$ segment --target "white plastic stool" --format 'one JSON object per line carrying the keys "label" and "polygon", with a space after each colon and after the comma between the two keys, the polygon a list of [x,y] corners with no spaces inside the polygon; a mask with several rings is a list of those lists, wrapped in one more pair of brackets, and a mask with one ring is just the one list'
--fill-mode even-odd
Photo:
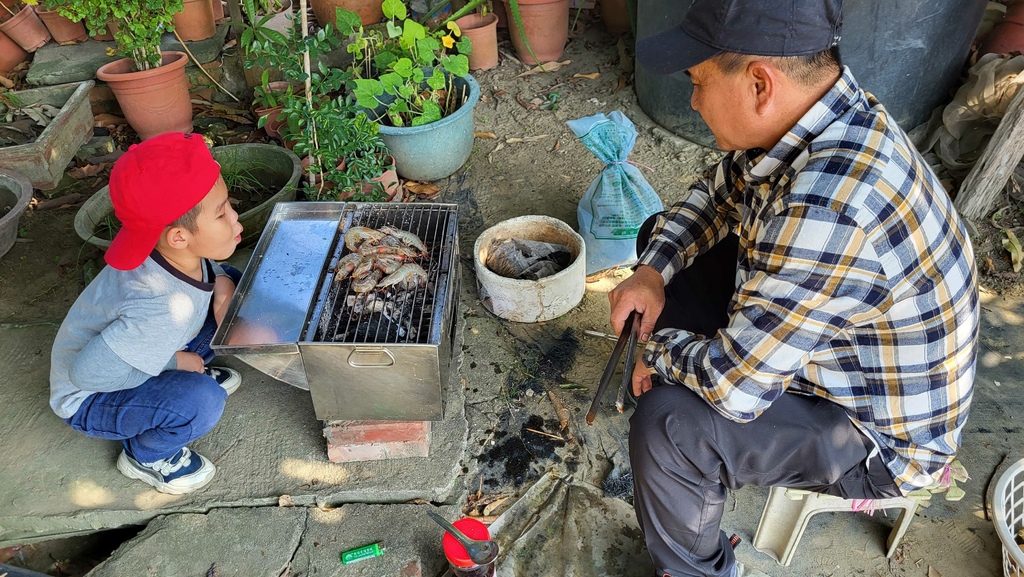
{"label": "white plastic stool", "polygon": [[[789,566],[798,544],[811,517],[819,512],[857,511],[854,501],[803,490],[772,487],[753,540],[753,545],[756,550],[772,555],[781,566]],[[886,557],[891,557],[911,523],[919,503],[918,499],[905,497],[855,501],[866,506],[860,509],[875,510],[901,508],[901,513],[888,537]]]}

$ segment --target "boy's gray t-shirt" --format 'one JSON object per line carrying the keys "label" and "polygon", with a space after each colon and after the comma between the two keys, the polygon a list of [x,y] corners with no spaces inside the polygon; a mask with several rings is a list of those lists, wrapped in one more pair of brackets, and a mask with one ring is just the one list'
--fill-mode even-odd
{"label": "boy's gray t-shirt", "polygon": [[98,391],[81,389],[72,381],[72,366],[83,349],[95,338],[101,338],[104,344],[125,367],[110,367],[112,373],[123,372],[115,369],[134,369],[151,376],[159,375],[172,360],[198,333],[205,321],[211,303],[215,267],[204,259],[204,282],[194,280],[176,269],[155,251],[138,267],[127,272],[106,266],[78,297],[58,331],[51,353],[50,406],[60,418],[71,418],[86,398]]}

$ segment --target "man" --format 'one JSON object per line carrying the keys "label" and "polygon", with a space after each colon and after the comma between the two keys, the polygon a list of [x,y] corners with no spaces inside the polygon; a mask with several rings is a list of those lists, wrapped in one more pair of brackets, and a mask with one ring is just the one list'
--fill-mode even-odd
{"label": "man", "polygon": [[688,72],[694,84],[692,103],[727,154],[671,210],[651,218],[638,239],[639,262],[634,274],[610,294],[612,327],[619,332],[631,311],[641,315],[641,339],[648,341],[632,378],[639,404],[631,421],[630,450],[635,482],[635,509],[659,575],[729,577],[738,574],[732,549],[719,527],[728,490],[746,485],[798,487],[848,498],[888,498],[934,483],[956,453],[970,405],[975,368],[978,304],[973,254],[966,231],[934,174],[882,106],[864,92],[838,58],[842,0],[696,0],[680,26],[638,42],[637,58],[652,73]]}

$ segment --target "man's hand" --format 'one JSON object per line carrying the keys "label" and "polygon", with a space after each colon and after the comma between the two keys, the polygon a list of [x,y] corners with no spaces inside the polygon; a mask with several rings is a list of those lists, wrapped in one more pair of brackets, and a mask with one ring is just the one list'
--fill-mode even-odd
{"label": "man's hand", "polygon": [[205,365],[203,359],[195,353],[183,351],[177,351],[176,356],[177,370],[190,371],[200,373],[204,371]]}
{"label": "man's hand", "polygon": [[638,397],[644,393],[652,389],[653,386],[651,376],[655,371],[647,366],[643,360],[642,353],[639,353],[634,368],[632,378],[632,387],[634,395]]}
{"label": "man's hand", "polygon": [[642,316],[640,330],[640,340],[646,342],[654,328],[655,324],[665,305],[664,280],[660,273],[650,266],[642,265],[635,271],[631,277],[624,281],[608,294],[611,305],[611,323],[615,334],[621,334],[625,321],[631,312],[635,310]]}
{"label": "man's hand", "polygon": [[216,322],[220,326],[236,287],[230,277],[223,275],[216,276],[213,292],[213,309]]}

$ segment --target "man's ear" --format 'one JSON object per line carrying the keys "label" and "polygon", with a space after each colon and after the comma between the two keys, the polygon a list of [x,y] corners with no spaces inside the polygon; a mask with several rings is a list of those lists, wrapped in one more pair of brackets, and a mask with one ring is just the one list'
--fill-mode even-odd
{"label": "man's ear", "polygon": [[163,231],[162,239],[168,247],[179,250],[186,248],[189,242],[191,235],[185,227],[179,226],[169,226]]}
{"label": "man's ear", "polygon": [[767,62],[762,60],[755,60],[748,63],[747,71],[750,95],[753,100],[756,114],[763,116],[770,112],[773,103],[780,87],[779,83],[780,79],[778,70]]}

